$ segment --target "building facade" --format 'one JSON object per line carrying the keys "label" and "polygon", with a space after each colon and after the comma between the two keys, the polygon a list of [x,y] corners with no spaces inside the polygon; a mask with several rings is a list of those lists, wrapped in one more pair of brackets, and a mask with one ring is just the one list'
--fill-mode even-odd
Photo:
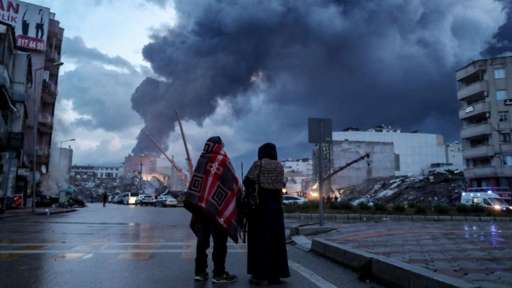
{"label": "building facade", "polygon": [[122,176],[123,172],[122,166],[103,166],[81,165],[75,165],[71,167],[71,176],[74,177],[80,178],[103,179],[116,179]]}
{"label": "building facade", "polygon": [[447,148],[442,135],[422,133],[405,133],[395,129],[384,128],[361,131],[352,130],[337,132],[333,132],[333,141],[377,142],[392,143],[394,149],[395,159],[391,162],[396,164],[395,171],[395,176],[406,176],[421,175],[425,169],[434,163],[447,163]]}
{"label": "building facade", "polygon": [[0,23],[0,51],[2,52],[0,58],[0,173],[0,196],[2,209],[9,205],[7,199],[11,199],[16,194],[23,193],[23,189],[26,185],[20,187],[20,182],[17,175],[18,170],[22,163],[22,152],[24,143],[23,130],[26,118],[26,102],[29,97],[28,93],[32,85],[32,64],[30,55],[19,50],[16,46],[16,40],[14,28],[9,25]]}
{"label": "building facade", "polygon": [[369,159],[358,162],[348,168],[333,176],[331,180],[331,185],[335,190],[345,187],[362,183],[368,179],[379,177],[385,177],[394,176],[399,166],[397,157],[395,157],[394,144],[391,142],[357,141],[333,141],[332,148],[332,153],[333,169],[340,167],[368,153],[371,155]]}
{"label": "building facade", "polygon": [[26,50],[32,55],[34,86],[32,90],[32,96],[27,104],[28,114],[28,119],[24,131],[24,137],[25,141],[24,150],[25,159],[24,174],[32,183],[32,172],[35,166],[36,182],[39,184],[44,177],[49,171],[52,148],[51,147],[53,139],[55,106],[58,92],[58,84],[62,43],[64,30],[60,26],[59,22],[55,18],[55,14],[50,13],[45,51],[35,50]]}
{"label": "building facade", "polygon": [[463,154],[466,168],[464,173],[470,187],[505,187],[512,188],[512,142],[511,138],[512,126],[512,57],[496,57],[498,58],[476,60],[456,71],[457,91],[457,98],[460,104],[459,117],[462,122],[461,134]]}
{"label": "building facade", "polygon": [[302,159],[290,159],[281,161],[284,169],[286,185],[285,187],[287,195],[293,195],[303,197],[305,197],[310,187],[312,181],[313,167],[313,160],[306,158]]}

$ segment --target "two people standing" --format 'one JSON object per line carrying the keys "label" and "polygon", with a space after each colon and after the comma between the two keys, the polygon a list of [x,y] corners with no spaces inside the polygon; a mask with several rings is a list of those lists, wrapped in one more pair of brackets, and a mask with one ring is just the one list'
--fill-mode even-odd
{"label": "two people standing", "polygon": [[[274,284],[279,283],[281,278],[286,278],[290,276],[288,267],[281,194],[284,183],[284,173],[283,168],[277,158],[276,145],[268,143],[261,146],[258,152],[258,160],[254,162],[243,182],[247,192],[243,194],[240,182],[226,152],[221,138],[217,136],[208,139],[196,166],[184,202],[185,208],[192,213],[191,227],[197,237],[195,275],[195,281],[206,281],[209,276],[207,269],[207,251],[212,236],[214,242],[212,255],[214,264],[213,275],[213,283],[228,283],[236,281],[237,277],[226,271],[225,266],[228,237],[238,244],[238,236],[240,232],[239,219],[240,214],[246,215],[248,223],[248,260],[247,272],[252,276],[251,282],[255,284]],[[252,199],[250,205],[246,205],[247,199]],[[239,211],[243,206],[245,211]]]}

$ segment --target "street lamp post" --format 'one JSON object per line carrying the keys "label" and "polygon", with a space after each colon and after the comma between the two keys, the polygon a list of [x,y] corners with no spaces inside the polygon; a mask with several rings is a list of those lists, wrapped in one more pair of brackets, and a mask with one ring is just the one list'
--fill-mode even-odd
{"label": "street lamp post", "polygon": [[43,66],[35,69],[34,74],[34,78],[33,97],[34,97],[32,105],[33,123],[33,156],[32,179],[32,212],[36,211],[35,210],[36,194],[36,181],[37,159],[37,136],[39,117],[39,104],[37,96],[38,86],[38,73],[42,71],[46,68],[51,69],[62,66],[65,63],[61,62],[57,62],[52,64],[47,67]]}

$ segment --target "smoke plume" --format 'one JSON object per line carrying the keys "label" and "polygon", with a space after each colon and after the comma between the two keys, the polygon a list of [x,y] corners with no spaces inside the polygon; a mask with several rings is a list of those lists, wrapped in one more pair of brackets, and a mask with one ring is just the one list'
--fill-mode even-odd
{"label": "smoke plume", "polygon": [[[182,117],[200,123],[214,112],[220,100],[233,106],[237,116],[242,119],[247,111],[257,111],[259,107],[246,107],[256,102],[248,99],[257,91],[264,94],[266,103],[256,103],[281,107],[257,129],[281,131],[287,130],[283,135],[302,134],[305,129],[307,116],[320,116],[333,118],[335,127],[340,129],[348,126],[365,128],[379,124],[387,124],[405,129],[442,133],[452,139],[458,132],[457,106],[454,75],[455,69],[480,55],[491,44],[500,41],[492,37],[506,21],[506,8],[504,2],[492,0],[461,1],[457,0],[376,1],[330,0],[285,0],[267,1],[245,0],[220,0],[202,1],[178,0],[173,4],[179,15],[179,24],[168,31],[155,33],[142,52],[159,79],[148,78],[141,83],[132,96],[132,107],[145,121],[145,130],[164,146],[175,126],[175,110],[179,111]],[[140,134],[133,153],[155,152],[154,147],[145,136]],[[294,111],[284,115],[279,111]]]}

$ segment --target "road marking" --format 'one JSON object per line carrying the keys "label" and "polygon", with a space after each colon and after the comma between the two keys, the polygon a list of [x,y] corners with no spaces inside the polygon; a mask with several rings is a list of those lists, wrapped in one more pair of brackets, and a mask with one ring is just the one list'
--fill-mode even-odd
{"label": "road marking", "polygon": [[323,288],[336,288],[338,287],[334,285],[323,278],[317,274],[301,265],[291,260],[287,261],[292,269],[293,269],[307,279],[318,287]]}
{"label": "road marking", "polygon": [[[192,240],[185,242],[110,242],[106,241],[100,242],[94,241],[96,242],[52,242],[30,243],[0,243],[0,247],[4,247],[35,246],[67,246],[90,245],[98,245],[121,246],[175,246],[180,246],[195,245],[196,240]],[[227,246],[230,247],[237,247],[242,248],[247,246],[246,244],[242,244],[228,243]]]}
{"label": "road marking", "polygon": [[66,253],[58,255],[53,257],[54,260],[76,260],[83,259],[84,256],[87,256],[83,253],[79,253],[69,252],[70,253]]}
{"label": "road marking", "polygon": [[85,260],[93,257],[93,254],[89,253],[91,254],[88,254],[82,257],[83,260]]}
{"label": "road marking", "polygon": [[[0,251],[0,255],[19,254],[51,254],[74,253],[78,253],[82,252],[82,254],[93,252],[97,254],[113,254],[136,253],[180,253],[189,252],[185,249],[128,249],[124,250],[120,249],[106,249],[104,250],[93,250],[95,251],[87,250],[82,251],[76,250],[6,250]],[[227,253],[246,253],[246,249],[230,249]]]}

